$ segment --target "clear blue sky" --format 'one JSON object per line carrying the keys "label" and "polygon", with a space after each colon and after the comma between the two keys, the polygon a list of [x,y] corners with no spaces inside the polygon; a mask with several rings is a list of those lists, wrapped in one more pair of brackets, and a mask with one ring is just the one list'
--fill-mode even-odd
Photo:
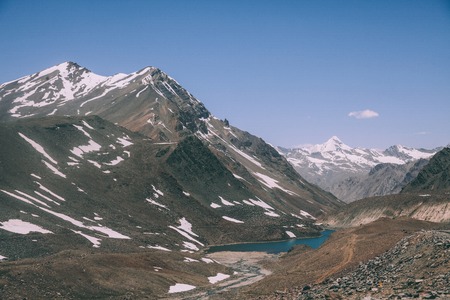
{"label": "clear blue sky", "polygon": [[65,61],[74,61],[98,74],[111,75],[119,72],[130,73],[149,65],[158,67],[173,77],[200,100],[218,118],[227,118],[231,124],[257,135],[274,145],[288,146],[322,142],[335,134],[351,146],[384,148],[394,144],[427,148],[450,144],[450,1],[424,0],[384,1],[258,0],[198,1],[194,0],[104,1],[32,1],[0,0],[0,82],[9,81]]}

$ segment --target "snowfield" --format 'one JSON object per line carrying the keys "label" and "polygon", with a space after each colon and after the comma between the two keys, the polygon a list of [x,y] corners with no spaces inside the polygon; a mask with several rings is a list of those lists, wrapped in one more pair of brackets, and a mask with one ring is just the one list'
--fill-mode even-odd
{"label": "snowfield", "polygon": [[197,287],[192,285],[186,284],[184,284],[178,283],[170,287],[168,293],[176,293],[188,291],[192,290],[196,288]]}

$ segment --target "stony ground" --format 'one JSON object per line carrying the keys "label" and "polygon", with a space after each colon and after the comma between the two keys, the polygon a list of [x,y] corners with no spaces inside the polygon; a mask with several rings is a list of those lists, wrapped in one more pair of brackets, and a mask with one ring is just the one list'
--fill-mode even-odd
{"label": "stony ground", "polygon": [[321,283],[295,288],[285,291],[279,291],[269,298],[274,299],[408,299],[450,299],[450,231],[442,231],[433,230],[429,231],[421,231],[404,238],[390,250],[360,265],[353,271],[336,278],[330,278]]}
{"label": "stony ground", "polygon": [[335,294],[342,298],[355,299],[366,297],[393,299],[412,298],[434,299],[439,298],[450,298],[450,233],[437,231],[422,231],[403,239],[391,250],[361,265],[353,272],[345,276],[330,280],[325,283],[316,285],[308,290],[307,286],[297,299],[325,299]]}
{"label": "stony ground", "polygon": [[[196,254],[169,252],[155,250],[132,253],[97,253],[82,251],[66,251],[58,254],[43,258],[14,261],[5,261],[0,263],[0,300],[6,300],[41,299],[45,300],[52,299],[107,299],[112,300],[135,299],[157,299],[161,297],[168,296],[169,286],[179,283],[187,283],[197,286],[210,286],[207,277],[220,273],[229,274],[230,270],[226,267],[217,263],[201,261],[201,256]],[[186,257],[197,260],[194,262],[185,262]]]}

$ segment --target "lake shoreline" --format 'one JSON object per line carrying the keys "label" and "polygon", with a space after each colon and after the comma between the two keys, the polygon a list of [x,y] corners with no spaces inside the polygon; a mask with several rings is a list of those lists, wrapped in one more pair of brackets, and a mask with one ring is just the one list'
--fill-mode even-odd
{"label": "lake shoreline", "polygon": [[[262,252],[272,254],[276,254],[284,252],[288,252],[291,247],[298,245],[305,244],[314,248],[318,248],[321,244],[325,242],[335,230],[331,229],[324,229],[319,236],[307,237],[302,237],[287,239],[272,241],[245,242],[239,243],[221,244],[215,245],[211,245],[201,250],[203,253],[208,254],[220,252]],[[254,246],[257,248],[262,245],[271,246],[281,245],[284,244],[288,244],[291,246],[286,250],[282,250],[274,252],[259,249],[251,250],[246,250],[244,246]],[[313,241],[319,240],[324,239],[317,245]],[[240,245],[244,248],[238,249]],[[219,250],[219,248],[223,248],[225,250]],[[236,248],[236,251],[231,249]],[[311,243],[307,242],[311,241]],[[281,246],[278,248],[282,248]]]}

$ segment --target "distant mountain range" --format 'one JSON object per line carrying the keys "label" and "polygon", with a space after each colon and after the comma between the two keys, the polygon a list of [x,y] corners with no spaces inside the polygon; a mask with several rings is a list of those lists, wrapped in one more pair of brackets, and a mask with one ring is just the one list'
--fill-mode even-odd
{"label": "distant mountain range", "polygon": [[[217,119],[192,95],[170,77],[157,68],[149,67],[130,74],[118,74],[107,77],[97,75],[75,63],[67,62],[28,76],[0,85],[0,132],[2,143],[0,149],[0,224],[3,257],[14,258],[40,255],[70,247],[92,247],[126,249],[139,247],[172,250],[195,251],[209,244],[254,240],[267,240],[319,234],[321,227],[315,224],[315,218],[339,207],[343,204],[330,194],[304,180],[277,151],[261,139]],[[32,247],[31,239],[23,239],[22,253],[15,250],[18,246],[9,244],[11,227],[21,227],[48,233],[53,242]]]}
{"label": "distant mountain range", "polygon": [[398,193],[408,182],[412,180],[420,169],[426,164],[427,160],[442,148],[438,148],[430,150],[410,148],[399,145],[392,146],[383,151],[363,148],[353,148],[344,144],[338,137],[334,136],[324,143],[300,148],[287,149],[279,147],[278,149],[305,179],[332,193],[340,199],[349,202],[371,196]]}
{"label": "distant mountain range", "polygon": [[450,221],[450,212],[449,208],[450,192],[450,148],[445,147],[431,158],[428,164],[424,166],[412,180],[396,195],[391,195],[380,197],[372,197],[353,202],[345,206],[337,213],[327,216],[324,221],[332,226],[344,227],[351,226],[357,226],[371,222],[381,218],[387,218],[408,217],[426,221],[446,223]]}

